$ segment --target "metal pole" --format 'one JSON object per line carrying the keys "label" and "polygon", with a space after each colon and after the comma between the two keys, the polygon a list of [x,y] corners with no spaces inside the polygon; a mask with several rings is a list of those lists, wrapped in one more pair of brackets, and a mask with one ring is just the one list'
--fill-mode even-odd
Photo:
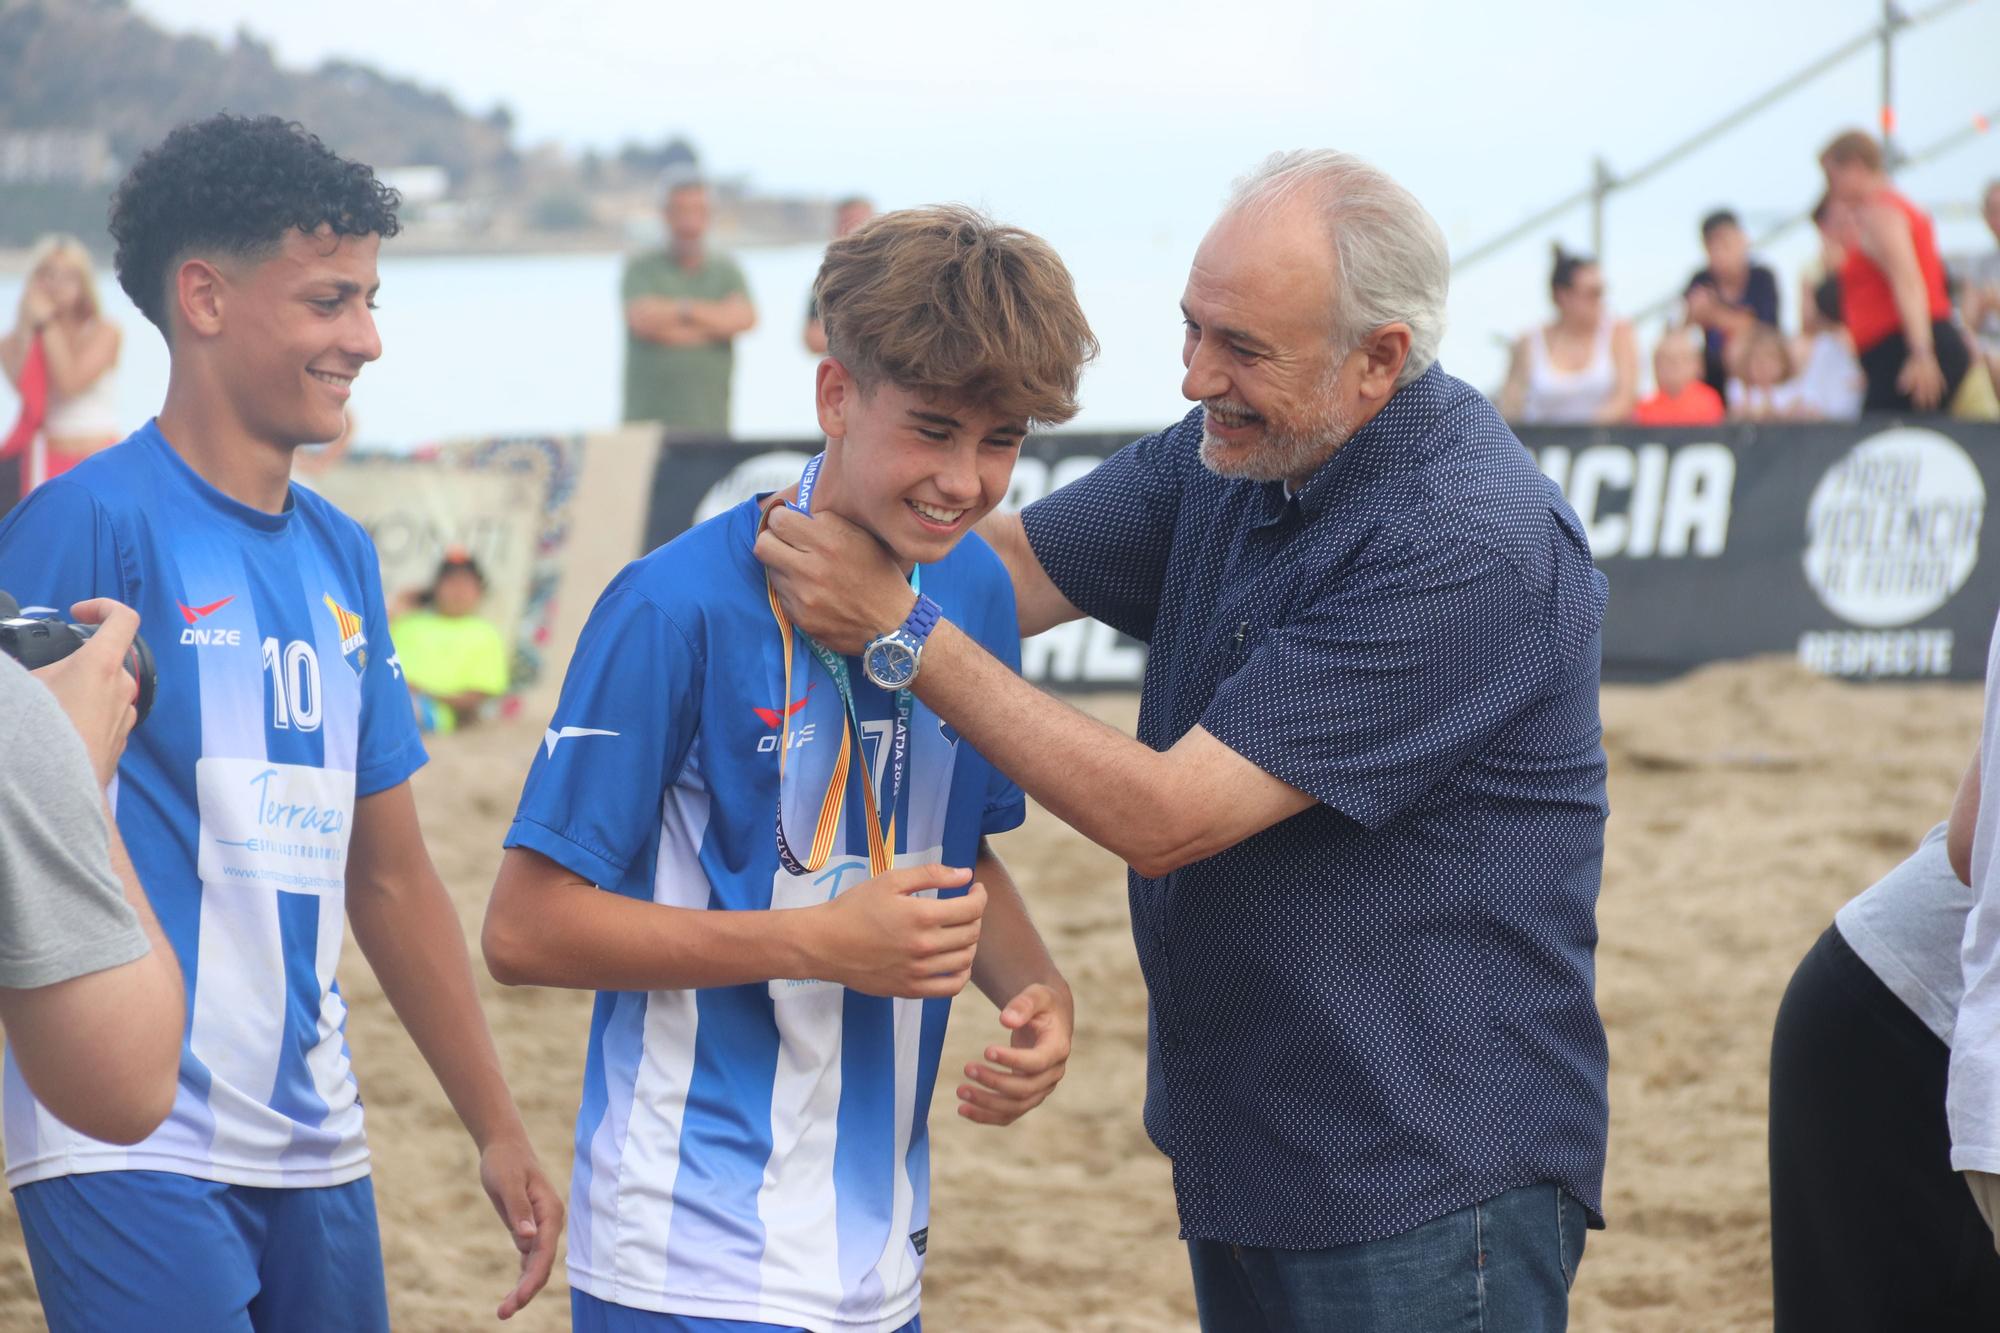
{"label": "metal pole", "polygon": [[1590,199],[1591,191],[1587,188],[1571,194],[1542,209],[1456,258],[1453,265],[1455,272],[1460,272],[1538,230],[1566,214],[1577,205]]}
{"label": "metal pole", "polygon": [[1602,154],[1592,160],[1591,211],[1592,256],[1602,265],[1605,258],[1605,210],[1607,198],[1616,185],[1616,180]]}
{"label": "metal pole", "polygon": [[1894,137],[1896,127],[1893,91],[1893,43],[1900,16],[1897,12],[1894,0],[1882,0],[1882,17],[1880,44],[1881,63],[1880,78],[1881,87],[1879,113],[1886,170],[1893,175],[1899,163]]}
{"label": "metal pole", "polygon": [[[1617,178],[1612,192],[1632,188],[1673,165],[1874,44],[1882,46],[1883,110],[1891,109],[1890,41],[1894,29],[1924,25],[1969,3],[1973,0],[1941,0],[1907,14],[1896,9],[1894,0],[1883,0],[1883,20],[1771,86],[1649,161]],[[1578,205],[1595,199],[1595,189],[1586,189],[1555,202],[1454,259],[1454,273],[1464,271],[1536,231]],[[1888,124],[1884,125],[1885,155],[1892,165],[1898,162]]]}

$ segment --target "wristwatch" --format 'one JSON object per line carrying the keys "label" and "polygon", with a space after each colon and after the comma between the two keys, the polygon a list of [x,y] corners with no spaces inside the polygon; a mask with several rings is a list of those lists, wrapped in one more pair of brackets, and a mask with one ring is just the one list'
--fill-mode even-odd
{"label": "wristwatch", "polygon": [[920,593],[910,615],[900,627],[875,639],[864,648],[861,661],[864,673],[871,682],[883,690],[898,690],[908,687],[916,678],[924,645],[941,615],[941,609],[935,601]]}

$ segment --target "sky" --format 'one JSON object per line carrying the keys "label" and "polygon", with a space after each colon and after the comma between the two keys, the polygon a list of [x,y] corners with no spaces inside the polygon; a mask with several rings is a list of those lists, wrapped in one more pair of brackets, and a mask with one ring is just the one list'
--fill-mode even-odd
{"label": "sky", "polygon": [[[698,6],[650,0],[545,5],[476,0],[348,0],[338,8],[196,0],[136,0],[136,8],[169,29],[229,37],[244,24],[290,65],[348,56],[447,91],[476,113],[506,102],[523,142],[604,148],[686,132],[714,173],[746,175],[766,190],[871,194],[888,206],[963,199],[1044,234],[1061,249],[1065,237],[1126,232],[1171,256],[1189,254],[1234,178],[1275,148],[1334,145],[1367,156],[1417,192],[1460,252],[1588,181],[1593,155],[1629,170],[1880,20],[1878,0],[1682,0],[1671,6],[1571,2],[1350,4],[1299,0],[1020,0],[1008,5],[762,3]],[[1813,152],[1838,128],[1876,123],[1881,65],[1873,47],[1693,159],[1610,203],[1605,251],[1614,300],[1633,310],[1672,287],[1700,263],[1694,220],[1725,202],[1756,226],[1809,205],[1819,190]],[[1907,144],[1928,143],[2000,107],[1991,54],[2000,48],[2000,0],[1969,0],[1898,38],[1896,114]],[[1451,354],[1489,363],[1502,326],[1536,317],[1544,301],[1548,238],[1587,245],[1589,217],[1581,210],[1492,261],[1455,275]],[[1965,206],[2000,169],[2000,131],[1904,180],[1928,206]],[[1946,215],[1946,247],[1978,244],[1984,231]],[[1772,258],[1803,261],[1803,237]]]}

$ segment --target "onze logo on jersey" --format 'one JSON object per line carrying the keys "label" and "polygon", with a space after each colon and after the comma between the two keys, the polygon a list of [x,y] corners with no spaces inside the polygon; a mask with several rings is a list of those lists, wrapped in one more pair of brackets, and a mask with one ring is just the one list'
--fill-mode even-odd
{"label": "onze logo on jersey", "polygon": [[238,647],[242,644],[241,630],[237,628],[200,627],[198,622],[222,609],[235,600],[234,594],[204,605],[191,606],[184,602],[176,603],[186,623],[180,635],[180,644],[187,646],[215,646]]}
{"label": "onze logo on jersey", "polygon": [[[809,682],[805,694],[780,710],[753,705],[752,710],[762,723],[775,733],[786,720],[795,717],[807,707],[815,682]],[[798,749],[813,740],[816,734],[816,723],[809,723],[791,732],[790,749]],[[757,753],[774,753],[780,746],[780,735],[766,734],[758,737]]]}
{"label": "onze logo on jersey", "polygon": [[795,716],[806,707],[814,687],[814,683],[808,683],[806,693],[798,700],[789,704],[781,711],[753,705],[753,712],[769,728],[778,728],[785,718]]}
{"label": "onze logo on jersey", "polygon": [[366,644],[361,617],[337,604],[330,594],[323,597],[324,603],[334,616],[340,637],[340,651],[358,673],[364,671],[367,665]]}

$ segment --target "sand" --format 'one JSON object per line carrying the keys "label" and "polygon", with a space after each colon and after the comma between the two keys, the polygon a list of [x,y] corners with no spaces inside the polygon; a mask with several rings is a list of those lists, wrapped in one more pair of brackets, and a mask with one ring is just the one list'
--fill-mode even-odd
{"label": "sand", "polygon": [[[1794,966],[1840,904],[1900,858],[1943,812],[1976,739],[1980,697],[1971,686],[1840,686],[1773,661],[1717,666],[1668,685],[1607,688],[1604,699],[1614,807],[1600,915],[1600,1000],[1611,1038],[1613,1123],[1606,1199],[1613,1229],[1592,1234],[1574,1295],[1574,1329],[1660,1331],[1768,1328],[1770,1313],[1764,1126],[1769,1032],[1778,997]],[[999,841],[1079,998],[1079,1027],[1070,1076],[1052,1100],[1017,1126],[996,1131],[951,1115],[951,1084],[942,1083],[934,1123],[937,1171],[924,1319],[931,1330],[1167,1330],[1193,1327],[1192,1301],[1164,1163],[1142,1133],[1144,997],[1130,943],[1122,867],[1049,817]],[[352,1008],[351,1042],[367,1106],[395,1327],[425,1333],[493,1327],[492,1310],[511,1282],[513,1255],[478,1186],[471,1146],[351,943],[342,974]],[[434,855],[474,940],[504,829],[541,724],[516,722],[440,741],[417,789]],[[504,988],[485,982],[484,995],[518,1099],[547,1167],[565,1181],[590,999],[586,994]],[[42,1327],[12,1209],[0,1217],[0,1330]],[[944,1070],[959,1069],[998,1029],[990,1005],[974,993],[955,1008]],[[559,1276],[512,1328],[567,1329],[567,1295]],[[1137,701],[1113,696],[1089,706],[1130,729]]]}

